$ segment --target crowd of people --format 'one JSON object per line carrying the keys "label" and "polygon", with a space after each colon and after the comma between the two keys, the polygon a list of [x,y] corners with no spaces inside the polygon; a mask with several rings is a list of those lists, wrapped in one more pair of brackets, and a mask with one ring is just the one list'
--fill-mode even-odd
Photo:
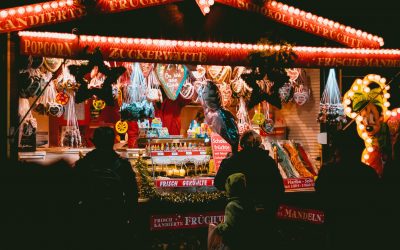
{"label": "crowd of people", "polygon": [[[95,130],[93,138],[95,149],[79,160],[71,167],[67,162],[59,161],[45,167],[37,164],[24,162],[9,162],[4,168],[1,184],[1,225],[7,234],[0,243],[1,249],[136,249],[146,249],[137,236],[141,229],[134,226],[138,215],[138,186],[133,168],[128,160],[121,158],[113,149],[115,132],[110,128],[102,127]],[[326,236],[326,249],[359,249],[368,248],[388,249],[396,240],[396,232],[391,229],[396,228],[399,222],[397,199],[399,189],[398,180],[400,163],[399,140],[394,145],[393,158],[387,161],[382,178],[379,178],[375,171],[362,163],[356,155],[360,155],[362,146],[357,140],[350,140],[346,133],[341,132],[335,135],[333,144],[334,154],[332,161],[322,167],[316,182],[316,198],[325,214]],[[283,180],[278,170],[276,163],[263,148],[261,138],[255,131],[250,130],[243,133],[240,139],[241,150],[237,153],[228,156],[223,160],[214,180],[215,188],[226,192],[228,198],[225,210],[225,221],[215,227],[227,249],[279,249],[276,213],[284,195]]]}

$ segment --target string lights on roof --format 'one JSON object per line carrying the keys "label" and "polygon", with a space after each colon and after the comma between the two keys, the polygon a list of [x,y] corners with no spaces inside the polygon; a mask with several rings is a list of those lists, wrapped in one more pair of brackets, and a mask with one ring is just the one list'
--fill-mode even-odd
{"label": "string lights on roof", "polygon": [[320,16],[315,15],[309,12],[306,12],[292,6],[275,1],[268,1],[267,6],[273,7],[292,15],[305,17],[307,19],[317,22],[321,25],[323,25],[330,29],[337,29],[343,31],[359,38],[366,39],[371,41],[378,42],[380,46],[384,46],[384,41],[382,37],[379,37],[358,29],[353,28],[328,19]]}
{"label": "string lights on roof", "polygon": [[[196,41],[168,40],[164,39],[160,39],[116,37],[101,36],[81,35],[79,37],[80,41],[85,42],[124,44],[156,45],[162,47],[172,47],[176,46],[191,47],[214,48],[223,48],[237,50],[258,50],[262,51],[269,50],[273,50],[278,51],[285,48],[285,46],[265,44],[253,44],[231,43]],[[341,54],[357,54],[390,55],[400,55],[400,49],[375,49],[353,48],[316,47],[298,46],[294,46],[290,48],[288,46],[287,49],[291,49],[295,52],[322,53]],[[54,38],[63,39],[61,38],[70,39],[75,39],[77,36],[73,34],[62,33],[44,32],[20,31],[18,36],[31,37]]]}
{"label": "string lights on roof", "polygon": [[10,16],[22,16],[26,13],[40,13],[44,11],[51,10],[55,10],[60,8],[64,8],[66,6],[73,6],[75,1],[71,0],[61,0],[59,1],[55,1],[36,4],[29,5],[25,6],[11,8],[0,11],[0,18],[4,19]]}

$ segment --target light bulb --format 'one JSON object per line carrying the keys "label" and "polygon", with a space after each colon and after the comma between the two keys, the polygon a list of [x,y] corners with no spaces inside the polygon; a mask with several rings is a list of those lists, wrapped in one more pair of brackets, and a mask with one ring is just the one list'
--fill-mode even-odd
{"label": "light bulb", "polygon": [[345,112],[347,113],[351,113],[352,109],[350,107],[346,107],[348,108],[345,108]]}
{"label": "light bulb", "polygon": [[356,118],[358,122],[361,122],[363,119],[363,117],[361,116],[359,116]]}
{"label": "light bulb", "polygon": [[349,99],[345,99],[344,102],[346,105],[350,105],[351,104],[351,100]]}
{"label": "light bulb", "polygon": [[390,94],[389,93],[385,93],[384,96],[384,98],[389,99],[390,98]]}
{"label": "light bulb", "polygon": [[358,127],[361,131],[365,129],[365,126],[362,124],[361,123]]}
{"label": "light bulb", "polygon": [[372,143],[372,139],[371,138],[367,138],[366,141],[369,145],[370,144]]}
{"label": "light bulb", "polygon": [[369,87],[365,87],[364,90],[364,92],[369,93],[370,92],[370,88]]}
{"label": "light bulb", "polygon": [[358,86],[353,86],[352,90],[353,89],[355,91],[359,90],[358,89]]}
{"label": "light bulb", "polygon": [[351,119],[352,118],[354,118],[358,115],[357,114],[353,112],[353,113],[350,114]]}
{"label": "light bulb", "polygon": [[366,154],[363,156],[365,160],[368,160],[369,159],[369,155],[367,154]]}
{"label": "light bulb", "polygon": [[364,133],[363,131],[362,136],[365,140],[368,136],[369,135],[365,132]]}
{"label": "light bulb", "polygon": [[387,107],[391,106],[390,105],[390,102],[384,102],[384,106]]}
{"label": "light bulb", "polygon": [[369,151],[370,153],[374,151],[373,147],[368,147],[367,149],[368,153]]}

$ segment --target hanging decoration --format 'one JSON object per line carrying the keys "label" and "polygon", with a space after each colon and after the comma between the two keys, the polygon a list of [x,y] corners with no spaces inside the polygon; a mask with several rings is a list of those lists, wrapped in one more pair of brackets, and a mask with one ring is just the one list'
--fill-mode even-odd
{"label": "hanging decoration", "polygon": [[260,125],[262,125],[265,121],[265,117],[263,113],[261,111],[261,105],[259,102],[258,107],[258,108],[253,111],[255,112],[252,119],[252,120],[255,124]]}
{"label": "hanging decoration", "polygon": [[141,70],[144,77],[144,78],[148,78],[150,74],[151,73],[153,72],[154,64],[152,63],[139,63],[140,67]]}
{"label": "hanging decoration", "polygon": [[207,83],[206,74],[206,69],[205,67],[201,65],[197,65],[195,70],[190,71],[192,74],[194,79],[196,79],[193,82],[194,91],[195,89],[194,95],[192,98],[193,101],[197,103],[200,103],[201,101],[201,94],[204,87]]}
{"label": "hanging decoration", "polygon": [[56,92],[55,88],[54,81],[50,81],[48,86],[42,94],[37,101],[35,109],[36,112],[43,115],[47,114],[50,115],[57,117],[61,117],[64,112],[64,107],[63,105],[56,102]]}
{"label": "hanging decoration", "polygon": [[139,63],[134,63],[132,66],[132,72],[129,83],[125,85],[123,89],[123,93],[122,104],[120,108],[121,120],[135,121],[140,120],[146,118],[154,118],[155,112],[153,104],[147,100],[146,94],[147,92],[147,84],[140,67]]}
{"label": "hanging decoration", "polygon": [[[280,93],[279,92],[280,88],[284,86],[285,83],[289,82],[289,78],[284,68],[289,68],[293,66],[296,56],[291,45],[287,43],[283,43],[279,46],[275,46],[275,50],[270,50],[258,51],[250,53],[248,57],[252,68],[251,72],[246,74],[242,74],[242,77],[251,88],[253,88],[253,92],[250,98],[248,105],[250,109],[262,101],[265,100],[280,109],[282,104],[279,97]],[[263,80],[266,75],[270,81],[274,83],[269,90],[271,93],[267,93],[258,86],[257,81]],[[261,39],[259,43],[266,44],[271,44],[267,39]]]}
{"label": "hanging decoration", "polygon": [[241,135],[244,132],[250,129],[251,129],[251,124],[246,107],[245,101],[243,97],[241,97],[239,101],[238,110],[236,116],[238,120],[237,125],[239,134]]}
{"label": "hanging decoration", "polygon": [[207,67],[207,75],[209,79],[218,84],[221,84],[225,82],[229,82],[232,72],[232,68],[229,66],[209,65]]}
{"label": "hanging decoration", "polygon": [[170,100],[176,100],[185,81],[188,76],[188,74],[186,66],[179,64],[157,64],[157,74],[165,93]]}
{"label": "hanging decoration", "polygon": [[195,88],[191,82],[190,83],[190,78],[188,77],[180,92],[180,95],[185,99],[192,99],[195,93]]}
{"label": "hanging decoration", "polygon": [[231,145],[233,153],[237,152],[238,148],[239,138],[239,133],[235,118],[232,113],[222,107],[221,100],[221,96],[218,89],[217,85],[211,81],[207,81],[201,94],[201,103],[204,111],[205,117],[205,121],[215,133],[219,134],[221,137]]}
{"label": "hanging decoration", "polygon": [[295,84],[293,96],[293,100],[297,105],[301,106],[303,105],[309,100],[310,96],[310,90],[307,86],[307,77],[305,71],[306,70],[301,69],[297,68],[299,69],[294,69],[299,72],[297,77],[295,81]]}
{"label": "hanging decoration", "polygon": [[270,110],[268,102],[264,101],[262,102],[264,115],[265,119],[263,123],[260,127],[261,127],[262,131],[268,134],[273,133],[274,129],[274,123],[273,119],[270,118]]}
{"label": "hanging decoration", "polygon": [[339,88],[337,83],[335,71],[334,69],[330,69],[326,85],[320,101],[320,107],[318,116],[317,121],[321,123],[327,123],[332,125],[339,124],[343,124],[347,122],[344,114],[344,110],[343,106],[341,102],[341,96]]}
{"label": "hanging decoration", "polygon": [[[76,94],[76,103],[79,103],[94,96],[105,101],[107,105],[114,105],[114,100],[112,94],[112,84],[116,82],[119,77],[126,71],[125,67],[110,67],[106,66],[103,60],[103,56],[98,48],[91,54],[87,54],[86,49],[84,52],[90,61],[86,64],[78,65],[69,65],[68,68],[70,72],[75,78],[80,85]],[[95,87],[90,89],[90,82],[99,80],[95,78],[98,74],[104,75],[104,80],[100,88]],[[85,76],[90,73],[91,78],[90,81],[85,80]]]}
{"label": "hanging decoration", "polygon": [[231,106],[232,102],[232,93],[231,86],[225,82],[221,82],[223,83],[217,85],[218,88],[221,95],[221,101],[222,107],[227,108],[228,108]]}
{"label": "hanging decoration", "polygon": [[127,133],[128,129],[128,123],[126,121],[122,121],[120,120],[116,122],[115,127],[116,131],[120,134],[124,134]]}
{"label": "hanging decoration", "polygon": [[388,125],[385,122],[392,116],[392,111],[388,110],[390,106],[389,100],[390,94],[386,92],[390,89],[390,86],[385,84],[386,83],[386,79],[374,74],[370,74],[361,79],[356,79],[349,90],[344,94],[343,102],[345,114],[352,119],[356,119],[358,135],[364,140],[365,148],[362,154],[362,161],[366,164],[374,168],[378,175],[381,176],[383,171],[383,155],[391,155],[390,133]]}
{"label": "hanging decoration", "polygon": [[47,70],[53,73],[54,73],[59,69],[62,64],[64,60],[65,59],[59,58],[53,58],[45,57],[43,63],[43,64]]}
{"label": "hanging decoration", "polygon": [[[27,114],[24,120],[22,121],[21,122],[21,127],[20,125],[19,130],[18,144],[21,151],[35,151],[36,149],[36,138],[35,134],[37,129],[37,122],[35,118],[33,117],[32,113],[29,109],[29,103],[28,99],[24,98],[19,98],[18,113],[20,121],[21,120],[22,120],[26,113]],[[27,115],[28,110],[29,112]]]}
{"label": "hanging decoration", "polygon": [[[156,75],[155,71],[152,68],[150,73],[149,71],[146,78],[146,76],[144,73],[145,78],[147,81],[147,91],[146,96],[149,102],[162,102],[163,100],[162,93],[160,89],[160,82]],[[142,71],[143,73],[143,68]]]}
{"label": "hanging decoration", "polygon": [[33,97],[39,95],[46,84],[52,77],[52,73],[46,70],[43,66],[43,57],[35,57],[29,56],[27,59],[27,63],[26,68],[19,70],[18,80],[19,86],[19,96],[23,98],[28,98]]}
{"label": "hanging decoration", "polygon": [[75,97],[75,93],[71,91],[67,92],[71,101],[68,104],[66,108],[67,116],[66,121],[67,119],[67,124],[64,131],[62,132],[61,139],[61,147],[65,147],[78,148],[82,146],[82,141],[78,123],[75,108],[75,103],[74,99]]}
{"label": "hanging decoration", "polygon": [[233,92],[233,96],[238,97],[248,97],[246,96],[249,92],[250,94],[252,90],[241,77],[246,68],[242,66],[238,66],[236,67],[235,67],[232,73],[232,79],[230,80],[232,92]]}
{"label": "hanging decoration", "polygon": [[99,99],[93,99],[92,103],[92,107],[93,105],[94,109],[99,110],[103,110],[105,108],[106,104],[103,100]]}

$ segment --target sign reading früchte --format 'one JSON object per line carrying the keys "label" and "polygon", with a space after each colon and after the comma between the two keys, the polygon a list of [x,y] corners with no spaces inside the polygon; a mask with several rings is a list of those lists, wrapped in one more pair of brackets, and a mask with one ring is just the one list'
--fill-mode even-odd
{"label": "sign reading fr\u00fcchte", "polygon": [[209,223],[218,224],[224,221],[224,211],[218,211],[216,212],[195,213],[187,214],[179,214],[157,215],[152,215],[150,218],[150,231],[163,230],[179,229],[188,228],[195,228],[208,227]]}

